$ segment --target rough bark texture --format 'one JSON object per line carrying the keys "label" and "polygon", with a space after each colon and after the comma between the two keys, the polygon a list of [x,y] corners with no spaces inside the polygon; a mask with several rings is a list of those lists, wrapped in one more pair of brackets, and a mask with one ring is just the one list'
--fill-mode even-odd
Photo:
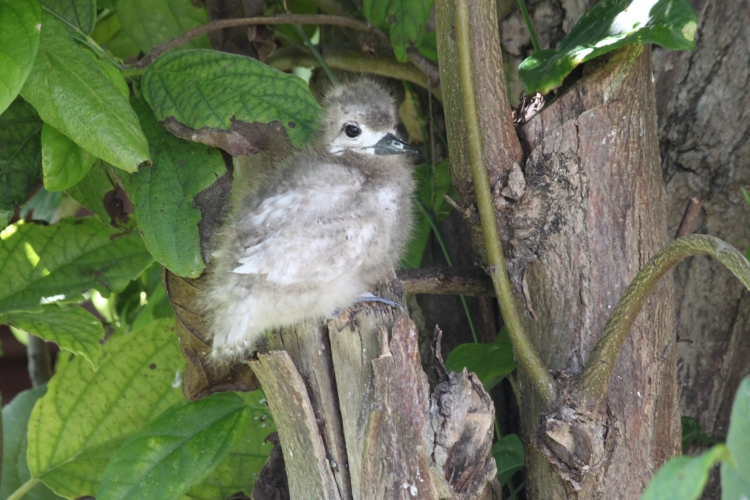
{"label": "rough bark texture", "polygon": [[[259,360],[250,362],[264,389],[277,426],[284,460],[267,464],[263,474],[274,479],[286,462],[290,498],[361,499],[427,499],[450,498],[461,499],[494,498],[499,489],[488,486],[497,471],[490,451],[493,432],[494,405],[474,374],[446,374],[441,360],[437,363],[444,375],[432,394],[421,365],[415,325],[397,308],[378,304],[355,306],[324,325],[304,325],[283,331],[278,340],[270,341],[270,347],[287,349],[258,355]],[[380,296],[403,303],[403,293],[396,279],[378,289]],[[277,495],[278,488],[268,488]]]}
{"label": "rough bark texture", "polygon": [[[527,191],[520,203],[511,210],[513,258],[529,264],[525,271],[531,298],[538,320],[527,319],[525,325],[549,369],[578,374],[620,296],[640,268],[668,242],[664,202],[664,189],[659,169],[655,109],[649,49],[633,46],[588,66],[587,75],[523,127],[531,152],[525,168]],[[560,481],[546,458],[528,445],[528,494],[530,498],[638,498],[656,468],[679,449],[679,415],[676,409],[675,346],[671,283],[667,280],[658,288],[639,317],[619,357],[610,386],[606,411],[593,417],[602,419],[602,452],[598,454],[596,442],[587,453],[592,472],[582,475],[568,474],[572,482]],[[527,442],[534,442],[538,422],[534,417],[544,410],[532,397],[524,397],[521,413]]]}
{"label": "rough bark texture", "polygon": [[[692,195],[705,201],[695,231],[720,237],[742,251],[750,244],[747,206],[739,188],[750,187],[750,87],[750,25],[746,22],[750,12],[750,3],[746,0],[728,0],[721,2],[693,0],[692,5],[699,19],[695,51],[674,53],[657,48],[654,52],[656,91],[663,173],[667,188],[668,224],[672,231],[679,222],[679,207]],[[750,371],[750,295],[734,277],[717,262],[705,257],[688,259],[676,269],[678,356],[681,414],[698,418],[705,433],[726,433],[732,402],[740,380]],[[714,475],[703,498],[719,498],[718,473]]]}

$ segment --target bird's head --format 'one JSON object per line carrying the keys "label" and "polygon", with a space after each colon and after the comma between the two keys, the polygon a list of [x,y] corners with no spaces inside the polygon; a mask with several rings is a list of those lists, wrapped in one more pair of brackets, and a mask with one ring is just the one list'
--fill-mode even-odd
{"label": "bird's head", "polygon": [[417,153],[417,149],[400,140],[396,135],[397,113],[394,99],[383,87],[371,80],[362,79],[355,82],[336,86],[326,95],[323,104],[325,114],[321,132],[321,145],[329,154],[338,155],[350,154],[383,156],[388,155]]}

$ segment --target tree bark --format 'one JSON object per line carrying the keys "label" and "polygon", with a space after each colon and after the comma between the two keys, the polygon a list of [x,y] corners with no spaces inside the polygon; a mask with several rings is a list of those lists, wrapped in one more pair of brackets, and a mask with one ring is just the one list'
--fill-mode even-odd
{"label": "tree bark", "polygon": [[[671,231],[679,222],[678,207],[693,195],[705,201],[695,231],[719,237],[742,251],[750,244],[749,208],[743,199],[740,187],[750,188],[750,118],[750,60],[747,55],[750,44],[750,27],[745,21],[750,13],[748,0],[729,0],[719,3],[702,0],[692,0],[691,4],[698,15],[699,27],[696,36],[696,48],[689,52],[671,52],[661,49],[654,50],[656,91],[663,173],[667,188],[668,223]],[[739,382],[750,370],[750,295],[734,277],[717,262],[704,256],[683,262],[675,271],[678,345],[678,372],[681,414],[698,419],[704,432],[720,436],[727,431],[731,407]],[[714,471],[703,498],[720,498],[718,471]],[[697,452],[707,445],[699,445],[691,450]]]}
{"label": "tree bark", "polygon": [[[526,166],[527,193],[511,213],[513,257],[527,263],[526,277],[537,320],[527,318],[526,327],[548,368],[561,373],[561,382],[581,370],[612,311],[638,270],[659,250],[668,243],[663,186],[659,168],[655,110],[649,47],[631,46],[586,66],[586,75],[523,127],[530,151]],[[649,299],[619,356],[606,402],[606,410],[589,418],[600,419],[601,434],[592,437],[589,472],[581,473],[561,456],[547,452],[538,432],[538,414],[543,414],[549,431],[550,422],[567,421],[565,410],[580,411],[575,402],[561,401],[561,408],[547,409],[531,396],[522,400],[521,416],[526,441],[537,445],[528,447],[527,487],[530,498],[638,498],[656,469],[679,450],[679,414],[676,406],[675,345],[671,282],[667,279]],[[548,459],[559,460],[556,468],[551,468]],[[530,383],[521,378],[522,389]]]}

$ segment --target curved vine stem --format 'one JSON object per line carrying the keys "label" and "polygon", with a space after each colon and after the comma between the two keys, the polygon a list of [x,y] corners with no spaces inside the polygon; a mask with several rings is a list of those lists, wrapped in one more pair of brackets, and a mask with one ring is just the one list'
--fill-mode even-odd
{"label": "curved vine stem", "polygon": [[584,398],[587,404],[599,404],[606,395],[609,383],[618,355],[643,305],[662,277],[684,258],[699,255],[711,255],[723,264],[750,290],[750,262],[736,249],[722,240],[708,235],[692,235],[676,239],[651,259],[636,276],[617,305],[601,336],[593,350],[579,379],[576,387],[578,394]]}
{"label": "curved vine stem", "polygon": [[477,203],[490,266],[491,275],[501,311],[518,363],[526,372],[532,383],[546,403],[552,404],[556,396],[551,377],[532,345],[523,329],[518,312],[514,306],[510,284],[496,222],[495,213],[486,167],[483,161],[481,132],[479,124],[477,99],[474,88],[468,6],[469,0],[456,0],[455,5],[455,21],[456,41],[460,74],[461,98],[467,130],[469,153]]}

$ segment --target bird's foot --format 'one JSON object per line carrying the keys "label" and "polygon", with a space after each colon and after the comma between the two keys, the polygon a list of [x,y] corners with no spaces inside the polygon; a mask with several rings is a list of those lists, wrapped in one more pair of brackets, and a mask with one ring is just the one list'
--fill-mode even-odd
{"label": "bird's foot", "polygon": [[355,299],[355,303],[364,302],[375,302],[382,303],[389,306],[399,309],[403,311],[402,305],[396,302],[374,295],[368,292],[361,295]]}
{"label": "bird's foot", "polygon": [[[391,307],[397,308],[403,311],[402,305],[396,302],[374,295],[368,292],[361,295],[357,297],[354,301],[354,303],[373,302],[381,303]],[[339,316],[343,309],[336,309],[329,315],[328,319],[333,319]]]}

